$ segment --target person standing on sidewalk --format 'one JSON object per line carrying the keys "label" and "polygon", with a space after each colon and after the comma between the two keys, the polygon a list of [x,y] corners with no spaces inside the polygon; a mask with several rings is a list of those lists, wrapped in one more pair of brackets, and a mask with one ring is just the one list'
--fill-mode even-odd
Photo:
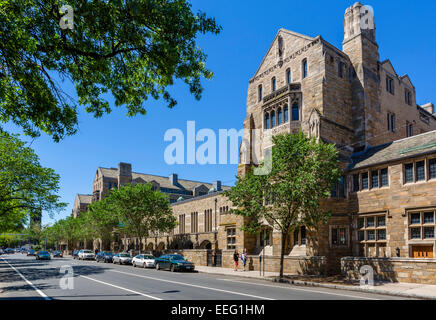
{"label": "person standing on sidewalk", "polygon": [[238,266],[239,254],[236,248],[233,255],[235,269],[233,270],[236,271],[237,271]]}
{"label": "person standing on sidewalk", "polygon": [[245,248],[244,248],[242,253],[241,254],[241,258],[243,265],[243,270],[244,272],[246,268],[247,256],[247,252]]}

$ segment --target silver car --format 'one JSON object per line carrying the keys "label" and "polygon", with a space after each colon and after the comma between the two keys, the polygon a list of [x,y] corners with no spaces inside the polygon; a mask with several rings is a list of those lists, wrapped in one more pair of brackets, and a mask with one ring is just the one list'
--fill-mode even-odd
{"label": "silver car", "polygon": [[78,259],[81,260],[94,260],[95,258],[95,256],[93,252],[94,251],[83,249],[79,251],[78,255]]}
{"label": "silver car", "polygon": [[132,259],[132,263],[134,267],[141,266],[139,267],[148,268],[154,268],[155,266],[155,257],[151,255],[143,254],[139,254]]}
{"label": "silver car", "polygon": [[113,256],[113,263],[116,264],[130,264],[132,263],[132,259],[129,253],[118,253]]}

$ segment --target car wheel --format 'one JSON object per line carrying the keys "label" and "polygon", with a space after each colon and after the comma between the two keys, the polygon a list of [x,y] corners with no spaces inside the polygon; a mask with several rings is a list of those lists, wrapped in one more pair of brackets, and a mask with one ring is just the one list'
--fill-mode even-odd
{"label": "car wheel", "polygon": [[144,261],[143,266],[144,270],[146,267],[146,263]]}
{"label": "car wheel", "polygon": [[134,267],[136,268],[136,263],[134,261],[133,266]]}
{"label": "car wheel", "polygon": [[160,270],[160,266],[158,262],[156,265],[156,270]]}
{"label": "car wheel", "polygon": [[171,272],[175,272],[175,268],[174,265],[171,265],[170,270]]}

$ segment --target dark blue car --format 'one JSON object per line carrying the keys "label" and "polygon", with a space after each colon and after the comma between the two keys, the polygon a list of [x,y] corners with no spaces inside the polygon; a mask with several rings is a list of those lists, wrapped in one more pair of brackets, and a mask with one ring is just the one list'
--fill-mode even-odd
{"label": "dark blue car", "polygon": [[182,255],[176,254],[167,254],[155,259],[155,266],[157,270],[166,269],[167,269],[173,272],[176,271],[194,271],[195,267],[194,263],[187,261]]}
{"label": "dark blue car", "polygon": [[47,251],[38,251],[36,255],[36,260],[50,260],[51,258],[51,256],[49,252]]}

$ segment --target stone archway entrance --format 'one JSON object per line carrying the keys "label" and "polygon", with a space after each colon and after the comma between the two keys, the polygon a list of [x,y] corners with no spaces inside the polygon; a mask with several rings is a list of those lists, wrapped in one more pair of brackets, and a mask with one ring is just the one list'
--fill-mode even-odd
{"label": "stone archway entrance", "polygon": [[154,247],[154,244],[151,242],[147,245],[146,250],[149,251],[153,251]]}
{"label": "stone archway entrance", "polygon": [[156,249],[157,251],[161,251],[165,250],[165,244],[164,242],[160,242]]}
{"label": "stone archway entrance", "polygon": [[205,240],[203,241],[202,241],[200,245],[200,249],[212,249],[212,244],[209,240]]}

